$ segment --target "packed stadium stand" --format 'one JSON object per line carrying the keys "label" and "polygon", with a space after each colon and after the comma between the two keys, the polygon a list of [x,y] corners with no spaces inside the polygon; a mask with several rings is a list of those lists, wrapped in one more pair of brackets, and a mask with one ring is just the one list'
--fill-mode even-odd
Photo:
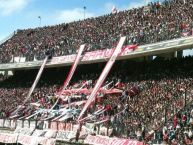
{"label": "packed stadium stand", "polygon": [[[83,123],[79,120],[80,126],[89,123],[95,126],[88,132],[94,136],[99,134],[105,136],[124,138],[150,144],[170,144],[174,145],[193,144],[193,107],[192,103],[193,99],[193,57],[178,57],[164,58],[163,56],[153,59],[135,58],[127,60],[117,60],[111,70],[98,92],[96,97],[83,115]],[[0,63],[13,63],[13,57],[26,57],[25,61],[42,60],[46,57],[47,52],[54,57],[73,54],[77,54],[79,46],[86,43],[86,52],[90,51],[113,48],[117,45],[118,41],[121,36],[127,36],[125,45],[142,45],[165,41],[178,38],[191,36],[193,33],[193,0],[167,0],[161,3],[156,2],[140,8],[122,11],[117,13],[70,23],[25,30],[19,30],[8,40],[4,43],[0,45]],[[47,121],[51,122],[56,121],[75,124],[80,113],[87,101],[102,71],[105,66],[106,62],[99,63],[82,64],[77,67],[70,83],[62,92],[58,98],[58,94],[62,90],[63,82],[69,76],[70,66],[64,66],[49,68],[45,68],[35,89],[29,99],[23,104],[38,72],[38,69],[26,69],[14,70],[12,76],[0,74],[0,117],[4,121],[9,118],[14,120]],[[58,110],[66,109],[67,115],[63,116]],[[78,140],[81,131],[78,127],[76,135],[76,140]],[[100,127],[105,127],[106,132],[100,133]],[[42,129],[39,124],[37,128]]]}
{"label": "packed stadium stand", "polygon": [[[121,93],[108,95],[102,93],[97,97],[95,109],[91,106],[87,113],[95,112],[98,108],[106,106],[106,111],[100,115],[98,119],[104,118],[108,116],[112,119],[109,123],[114,130],[113,134],[122,137],[126,136],[134,139],[145,140],[146,134],[153,129],[154,131],[163,124],[166,118],[171,118],[179,110],[185,106],[185,94],[186,96],[186,102],[192,102],[193,77],[192,79],[193,73],[193,57],[188,57],[186,58],[167,60],[155,60],[151,62],[138,62],[118,61],[115,65],[106,81],[106,84],[113,80],[112,84],[109,85],[108,88],[116,88],[124,91]],[[30,87],[36,74],[37,70],[24,70],[16,72],[14,76],[8,78],[1,82],[0,90],[1,98],[1,111],[0,113],[1,117],[9,117],[11,112],[20,104],[21,104],[27,94]],[[66,76],[68,68],[53,68],[51,69],[46,69],[39,83],[32,96],[32,99],[27,103],[35,103],[39,102],[41,104],[40,108],[45,108],[49,109],[54,103],[56,99],[53,97],[55,92],[57,92],[62,83],[63,78]],[[78,88],[84,84],[84,82],[89,81],[89,83],[84,87],[88,89],[93,87],[96,80],[101,69],[104,64],[94,64],[90,65],[85,65],[79,66],[77,71],[68,89],[73,89]],[[71,100],[61,99],[56,107],[59,109],[70,103],[82,101],[86,100],[85,94],[77,93]],[[27,104],[24,109],[18,114],[22,117],[32,115],[35,109],[32,105],[29,109]],[[73,105],[70,107],[81,109],[81,106]],[[111,117],[121,111],[121,114],[116,117]],[[172,137],[168,139],[171,143],[175,137]],[[178,126],[183,127],[181,123],[179,122]],[[189,115],[189,119],[193,119],[191,115]],[[25,75],[25,79],[21,79],[24,77]],[[167,114],[164,114],[166,110]],[[184,138],[186,135],[184,132]]]}
{"label": "packed stadium stand", "polygon": [[41,28],[22,30],[18,30],[16,34],[9,40],[5,43],[0,46],[0,62],[5,63],[11,61],[12,55],[16,57],[21,56],[25,56],[28,61],[36,59],[41,60],[44,58],[44,54],[47,49],[51,49],[54,53],[54,56],[58,56],[76,53],[77,48],[82,44],[85,43],[89,44],[87,50],[90,51],[100,49],[106,49],[112,46],[112,44],[117,42],[120,36],[128,36],[126,44],[133,44],[135,43],[140,45],[144,44],[148,44],[157,42],[167,40],[178,38],[182,36],[187,36],[192,35],[192,30],[193,26],[192,22],[193,18],[192,8],[193,2],[190,0],[173,0],[171,1],[164,1],[161,5],[159,2],[155,3],[151,3],[147,6],[135,9],[127,10],[114,14],[110,14],[103,16],[95,18],[89,18],[83,21],[72,22],[55,26],[50,26]]}

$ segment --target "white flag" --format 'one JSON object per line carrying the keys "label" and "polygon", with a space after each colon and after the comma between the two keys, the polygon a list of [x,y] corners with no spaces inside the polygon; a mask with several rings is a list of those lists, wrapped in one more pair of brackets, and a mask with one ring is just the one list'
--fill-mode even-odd
{"label": "white flag", "polygon": [[112,12],[114,14],[118,12],[118,11],[116,7],[114,6],[113,5]]}

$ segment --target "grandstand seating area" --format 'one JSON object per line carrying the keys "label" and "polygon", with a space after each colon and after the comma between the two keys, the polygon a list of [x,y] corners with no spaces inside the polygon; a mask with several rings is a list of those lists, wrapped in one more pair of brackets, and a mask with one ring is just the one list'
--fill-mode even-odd
{"label": "grandstand seating area", "polygon": [[[87,114],[94,112],[99,108],[105,107],[106,111],[97,117],[100,120],[110,116],[111,120],[108,124],[114,129],[113,134],[122,137],[126,137],[142,140],[144,140],[150,130],[155,130],[163,124],[165,119],[170,119],[179,110],[183,108],[185,104],[184,97],[186,95],[186,101],[191,102],[193,98],[192,94],[193,84],[193,69],[192,71],[193,63],[193,57],[188,57],[186,58],[167,60],[155,60],[151,62],[142,62],[120,61],[117,62],[111,71],[104,85],[107,84],[113,80],[113,83],[108,86],[108,88],[117,88],[123,90],[122,94],[109,95],[100,93],[97,98],[95,105],[94,104],[88,109]],[[0,96],[1,102],[0,107],[1,117],[9,117],[10,113],[19,105],[22,103],[27,94],[36,74],[36,70],[16,71],[15,76],[5,79],[0,86]],[[32,96],[32,99],[27,103],[35,103],[39,102],[41,104],[40,108],[46,108],[48,109],[55,103],[56,99],[52,97],[58,91],[63,79],[65,78],[69,68],[64,68],[62,69],[56,68],[46,69],[39,83]],[[83,65],[79,66],[68,89],[80,88],[86,81],[91,80],[84,88],[92,88],[104,64],[93,64],[91,65]],[[20,113],[20,116],[29,116],[35,111],[35,107],[32,105],[26,105]],[[71,97],[70,103],[86,100],[85,95],[83,94],[76,94],[80,97]],[[61,99],[55,109],[63,108],[64,106],[69,104],[69,100]],[[83,105],[73,105],[70,107],[81,109]],[[174,137],[170,137],[168,141],[173,141]],[[160,141],[161,139],[156,138],[152,141]],[[185,135],[184,137],[190,139],[192,142],[192,139]],[[118,112],[122,112],[120,114],[115,116]],[[26,79],[22,79],[24,75]],[[188,114],[190,118],[193,117]],[[188,127],[192,127],[190,124]]]}
{"label": "grandstand seating area", "polygon": [[[102,124],[108,128],[113,129],[111,136],[134,139],[141,141],[146,141],[150,143],[159,144],[164,142],[172,145],[183,144],[193,144],[193,107],[192,103],[193,99],[193,57],[187,57],[166,59],[159,57],[151,61],[122,60],[116,61],[103,85],[104,90],[111,90],[115,89],[119,91],[115,93],[106,93],[100,90],[95,100],[87,110],[85,116],[93,115],[93,122],[109,119]],[[45,52],[49,50],[54,56],[59,56],[77,53],[77,50],[81,44],[86,43],[86,51],[91,51],[112,48],[116,45],[120,36],[127,36],[126,45],[133,44],[142,45],[193,35],[193,0],[166,0],[161,3],[157,2],[135,9],[127,10],[94,18],[89,18],[85,20],[52,26],[47,26],[40,28],[22,30],[18,30],[13,37],[0,46],[0,63],[9,63],[13,56],[19,56],[26,57],[26,61],[41,60],[45,59]],[[56,96],[68,74],[70,67],[61,67],[59,68],[45,68],[42,76],[30,98],[24,106],[21,106],[16,118],[27,117],[33,114],[38,108],[45,109],[49,109],[54,105],[57,100]],[[5,76],[0,73],[0,118],[9,118],[16,108],[21,105],[26,97],[37,74],[38,70],[33,69],[29,70],[15,70],[13,76]],[[70,83],[66,89],[70,91],[58,100],[58,104],[52,109],[57,110],[67,107],[70,109],[74,108],[79,111],[82,109],[88,97],[87,91],[92,90],[101,72],[105,65],[104,63],[78,65]],[[32,116],[31,120],[40,120],[49,117],[49,113]],[[78,115],[68,117],[62,122],[71,121],[76,121]],[[102,108],[106,110],[99,115],[92,114]],[[81,92],[78,91],[82,86],[85,91]],[[50,120],[58,116],[60,114],[55,114]],[[75,93],[69,92],[75,89]]]}
{"label": "grandstand seating area", "polygon": [[54,56],[59,56],[64,55],[71,54],[75,53],[80,44],[86,43],[88,44],[87,51],[90,51],[98,49],[106,49],[112,46],[113,43],[116,43],[120,36],[128,36],[127,40],[127,44],[136,44],[140,45],[178,38],[182,36],[187,36],[192,35],[192,31],[193,25],[192,21],[193,19],[193,14],[192,10],[193,4],[192,0],[172,0],[170,1],[165,1],[162,3],[151,3],[147,6],[142,7],[135,9],[120,11],[119,13],[106,15],[95,18],[89,18],[85,20],[81,21],[73,22],[65,24],[61,24],[56,26],[49,26],[41,28],[23,30],[19,30],[12,38],[5,43],[0,46],[0,63],[6,63],[11,61],[12,55],[16,57],[20,56],[25,57],[27,61],[33,61],[34,57],[39,60],[43,60],[46,49],[50,49],[54,52]]}
{"label": "grandstand seating area", "polygon": [[176,145],[177,144],[192,144],[193,132],[193,106],[191,102],[191,105],[184,109],[179,112],[172,118],[162,127],[155,131],[154,136],[152,140],[152,143],[158,144],[163,143],[167,144],[168,143]]}

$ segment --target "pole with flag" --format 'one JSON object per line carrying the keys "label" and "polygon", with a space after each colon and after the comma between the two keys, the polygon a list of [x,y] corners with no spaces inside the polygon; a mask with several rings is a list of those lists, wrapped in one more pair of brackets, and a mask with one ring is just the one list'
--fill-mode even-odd
{"label": "pole with flag", "polygon": [[112,8],[112,14],[114,14],[118,12],[117,8],[114,6]]}
{"label": "pole with flag", "polygon": [[100,76],[97,81],[97,82],[94,87],[91,94],[90,95],[87,101],[79,115],[78,119],[78,123],[82,118],[82,117],[89,106],[95,98],[97,94],[97,93],[99,90],[104,81],[112,67],[116,59],[119,55],[121,51],[123,45],[125,41],[126,37],[121,37],[117,46],[114,50],[114,51],[111,56],[109,60],[103,70]]}
{"label": "pole with flag", "polygon": [[84,20],[85,18],[86,6],[83,7],[84,11]]}
{"label": "pole with flag", "polygon": [[41,16],[38,16],[39,22],[39,27],[41,27]]}

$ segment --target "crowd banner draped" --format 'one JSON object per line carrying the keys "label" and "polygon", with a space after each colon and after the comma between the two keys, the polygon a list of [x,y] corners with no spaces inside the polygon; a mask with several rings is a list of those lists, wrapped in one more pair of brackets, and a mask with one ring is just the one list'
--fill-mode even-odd
{"label": "crowd banner draped", "polygon": [[64,82],[64,84],[62,88],[58,93],[57,96],[58,94],[58,98],[54,105],[52,106],[51,110],[55,107],[59,100],[59,99],[63,92],[65,90],[69,83],[76,69],[79,62],[80,62],[82,53],[85,47],[85,44],[84,44],[82,45],[81,45],[78,51],[78,54],[77,54],[74,62],[66,79]]}
{"label": "crowd banner draped", "polygon": [[87,85],[89,81],[86,81],[81,87],[77,89],[63,90],[62,95],[67,95],[64,93],[68,92],[68,94],[75,94],[80,92],[85,89],[82,89]]}
{"label": "crowd banner draped", "polygon": [[78,118],[78,122],[79,121],[84,113],[87,109],[88,107],[94,99],[101,86],[106,78],[116,59],[120,53],[123,45],[125,41],[126,37],[121,37],[117,46],[114,50],[114,51],[111,56],[108,62],[107,63],[95,85],[93,90],[90,96],[82,110]]}
{"label": "crowd banner draped", "polygon": [[85,43],[84,45],[81,45],[78,51],[78,54],[77,54],[74,62],[71,68],[66,80],[65,81],[62,89],[60,93],[58,94],[61,95],[63,91],[64,90],[65,90],[69,83],[76,69],[79,62],[80,62],[82,53],[85,47]]}
{"label": "crowd banner draped", "polygon": [[96,136],[88,135],[84,141],[84,143],[88,144],[97,145],[145,145],[144,143],[136,140],[125,139],[119,138],[114,138],[116,137],[111,138],[107,136],[103,136],[99,135]]}
{"label": "crowd banner draped", "polygon": [[[48,56],[47,55],[43,62],[40,68],[35,80],[31,88],[30,89],[30,90],[27,96],[22,105],[22,106],[30,99],[31,95],[33,92],[42,74],[46,64],[48,60]],[[17,113],[18,109],[19,111],[19,106],[14,112],[15,113]]]}
{"label": "crowd banner draped", "polygon": [[26,119],[29,119],[36,115],[40,113],[38,110],[37,112],[27,117]]}
{"label": "crowd banner draped", "polygon": [[106,109],[101,109],[93,113],[93,115],[91,115],[79,120],[79,122],[81,122],[91,118],[97,115],[98,115],[102,114],[105,110]]}
{"label": "crowd banner draped", "polygon": [[[82,88],[74,89],[67,89],[63,91],[62,95],[67,95],[68,96],[74,94],[78,94],[76,93],[81,94],[82,94],[82,93],[86,95],[92,94],[91,93],[93,89],[92,88],[88,89],[87,88],[83,88],[85,85],[84,84],[80,87]],[[109,89],[102,87],[104,88],[100,88],[98,92],[101,92],[105,94],[119,94],[123,92],[123,90],[114,88],[113,87]]]}

